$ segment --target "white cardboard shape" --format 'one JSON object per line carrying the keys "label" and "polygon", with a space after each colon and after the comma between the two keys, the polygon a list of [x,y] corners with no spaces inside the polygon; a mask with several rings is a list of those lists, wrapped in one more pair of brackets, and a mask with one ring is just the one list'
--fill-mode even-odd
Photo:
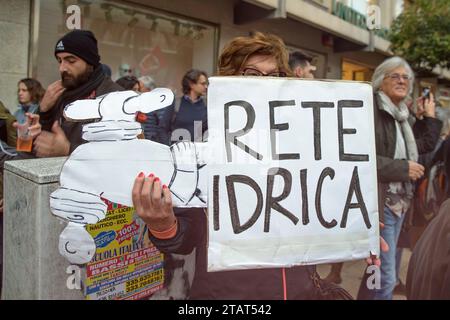
{"label": "white cardboard shape", "polygon": [[[206,183],[199,184],[199,180],[206,181],[206,177],[199,178],[203,174],[199,168],[202,162],[200,154],[204,146],[188,142],[179,142],[170,147],[137,137],[142,131],[140,123],[135,121],[136,112],[146,113],[172,105],[174,98],[172,91],[164,88],[158,88],[148,93],[138,94],[133,91],[113,92],[92,100],[79,100],[65,106],[65,117],[72,121],[95,119],[99,121],[83,125],[83,138],[89,142],[79,146],[70,156],[64,165],[60,177],[60,187],[50,196],[50,207],[54,215],[70,222],[71,227],[64,232],[60,239],[60,250],[71,262],[88,263],[92,257],[92,250],[85,250],[93,241],[84,229],[85,224],[94,224],[105,218],[107,207],[101,198],[127,206],[132,206],[131,191],[136,177],[141,171],[147,175],[152,173],[168,186],[171,192],[174,206],[187,207],[195,206],[206,207]],[[76,256],[70,252],[77,252]]]}
{"label": "white cardboard shape", "polygon": [[75,223],[69,223],[60,235],[58,248],[61,255],[63,255],[70,263],[77,264],[84,264],[90,261],[93,257],[95,253],[96,247],[94,239],[90,235],[82,225]]}

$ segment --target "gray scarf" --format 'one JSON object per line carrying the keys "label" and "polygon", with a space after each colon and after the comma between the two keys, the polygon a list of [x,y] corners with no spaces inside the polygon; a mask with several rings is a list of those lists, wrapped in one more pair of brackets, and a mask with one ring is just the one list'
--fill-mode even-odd
{"label": "gray scarf", "polygon": [[[398,140],[402,138],[397,134],[396,148],[394,158],[397,159],[404,159],[405,156],[408,160],[410,160],[417,162],[418,158],[418,150],[412,129],[408,121],[409,111],[405,103],[401,102],[398,106],[394,105],[390,98],[386,94],[381,91],[379,91],[377,95],[380,108],[390,114],[396,121],[401,128],[396,132],[402,134],[404,140],[404,144]],[[405,212],[410,203],[408,199],[412,199],[414,195],[414,184],[411,182],[392,182],[389,184],[388,195],[387,204],[393,212],[400,216],[401,213]],[[404,192],[406,197],[405,201],[401,200],[403,192]],[[400,199],[395,196],[399,192]],[[392,196],[388,196],[390,192]]]}
{"label": "gray scarf", "polygon": [[405,140],[406,148],[407,159],[417,162],[418,160],[418,151],[416,143],[413,132],[410,125],[408,121],[409,111],[405,103],[401,102],[399,106],[395,106],[391,100],[386,94],[379,90],[378,95],[380,104],[380,108],[390,114],[400,125],[404,140]]}

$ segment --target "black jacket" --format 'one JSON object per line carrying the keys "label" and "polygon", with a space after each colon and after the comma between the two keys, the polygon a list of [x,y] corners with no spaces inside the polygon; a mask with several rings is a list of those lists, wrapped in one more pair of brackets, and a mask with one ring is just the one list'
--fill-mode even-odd
{"label": "black jacket", "polygon": [[[94,120],[89,120],[78,122],[74,122],[64,121],[63,115],[63,111],[64,105],[59,105],[61,106],[56,106],[46,112],[40,112],[40,121],[42,125],[43,130],[51,131],[51,128],[55,120],[62,121],[61,126],[66,136],[70,143],[70,154],[80,145],[86,142],[82,138],[82,125],[88,123],[96,121]],[[94,95],[90,98],[94,98],[111,92],[124,90],[123,88],[114,82],[108,77],[104,77],[103,81],[99,85],[98,87],[93,90]],[[89,94],[85,96],[80,96],[79,99],[86,99]]]}
{"label": "black jacket", "polygon": [[[380,108],[376,95],[374,95],[374,111],[375,131],[376,145],[377,165],[378,187],[378,201],[380,221],[384,220],[384,206],[386,199],[386,193],[389,182],[405,182],[410,181],[409,174],[409,167],[408,160],[404,159],[394,159],[397,135],[395,123],[395,119],[388,113]],[[424,118],[424,120],[419,120],[414,124],[413,129],[419,154],[431,151],[437,143],[442,125],[441,121],[433,118]]]}
{"label": "black jacket", "polygon": [[[189,131],[190,141],[194,142],[204,141],[203,137],[208,128],[207,121],[207,109],[206,104],[203,98],[198,99],[196,102],[192,102],[189,98],[183,96],[179,99],[175,99],[172,105],[164,109],[164,113],[162,115],[160,125],[165,137],[164,139],[166,144],[170,145],[172,142],[172,134],[178,129],[185,129],[179,133],[183,136],[173,137],[173,140],[187,140],[186,133]],[[201,126],[201,132],[195,132],[196,127],[195,125]]]}
{"label": "black jacket", "polygon": [[416,119],[413,126],[413,131],[417,146],[419,155],[428,153],[433,151],[437,144],[443,124],[441,121],[435,118],[428,117],[424,117],[422,120]]}
{"label": "black jacket", "polygon": [[407,294],[407,299],[450,299],[450,198],[442,204],[437,216],[431,222],[427,227],[415,247],[409,262],[406,282]]}
{"label": "black jacket", "polygon": [[[190,209],[174,209],[178,220],[178,230],[176,236],[167,240],[161,240],[150,235],[150,240],[159,250],[165,253],[188,254],[196,247],[196,264],[194,280],[190,292],[190,299],[224,299],[229,300],[233,299],[264,300],[282,300],[284,296],[282,268],[278,268],[212,272],[207,272],[207,218],[204,209],[192,208]],[[287,299],[318,299],[324,296],[320,289],[320,281],[314,266],[298,266],[290,268],[285,268],[286,280],[286,291]]]}

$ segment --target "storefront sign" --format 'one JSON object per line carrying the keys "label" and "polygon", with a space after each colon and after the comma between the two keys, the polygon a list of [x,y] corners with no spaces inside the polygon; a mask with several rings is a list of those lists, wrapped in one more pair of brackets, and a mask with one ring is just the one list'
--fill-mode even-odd
{"label": "storefront sign", "polygon": [[363,14],[337,0],[332,1],[331,13],[336,16],[343,20],[352,24],[365,30],[373,30],[376,35],[384,39],[388,39],[388,29],[381,27],[381,14],[379,6],[372,5],[367,8],[367,15]]}

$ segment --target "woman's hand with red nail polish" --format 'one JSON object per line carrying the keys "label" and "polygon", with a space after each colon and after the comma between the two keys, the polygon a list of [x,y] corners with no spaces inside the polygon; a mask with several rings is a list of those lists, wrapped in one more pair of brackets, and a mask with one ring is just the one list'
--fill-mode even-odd
{"label": "woman's hand with red nail polish", "polygon": [[159,231],[163,231],[173,226],[176,220],[173,210],[171,195],[170,191],[167,187],[163,188],[160,179],[151,174],[147,178],[143,178],[140,174],[135,180],[132,192],[132,200],[137,214],[152,230]]}

